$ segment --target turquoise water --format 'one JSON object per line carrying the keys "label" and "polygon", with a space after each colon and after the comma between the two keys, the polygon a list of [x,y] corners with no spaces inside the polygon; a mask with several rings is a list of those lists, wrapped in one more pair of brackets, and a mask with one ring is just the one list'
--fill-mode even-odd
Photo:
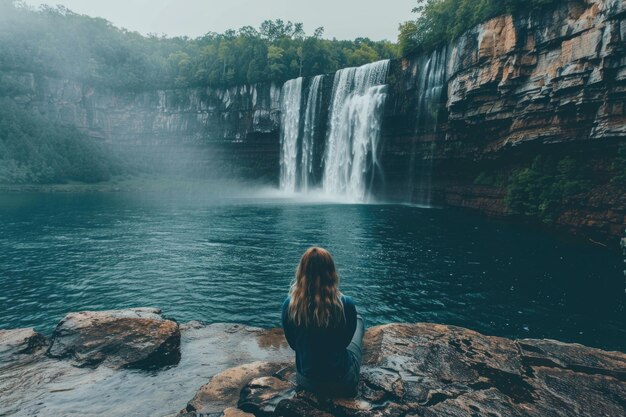
{"label": "turquoise water", "polygon": [[572,242],[524,227],[511,225],[453,210],[427,209],[396,205],[350,205],[261,196],[253,198],[231,193],[227,196],[194,192],[146,193],[0,194],[0,328],[34,327],[48,334],[65,314],[72,311],[154,305],[178,321],[235,322],[266,327],[279,326],[279,311],[301,253],[312,244],[326,246],[335,256],[344,292],[354,297],[370,325],[392,322],[437,322],[459,325],[493,335],[558,339],[624,351],[626,347],[625,307],[621,255],[593,245]]}

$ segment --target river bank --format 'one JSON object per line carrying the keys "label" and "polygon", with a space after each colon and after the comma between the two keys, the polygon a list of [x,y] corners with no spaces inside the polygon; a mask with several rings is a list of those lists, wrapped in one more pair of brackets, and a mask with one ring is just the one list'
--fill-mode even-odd
{"label": "river bank", "polygon": [[617,416],[623,414],[626,391],[626,354],[548,340],[526,339],[515,340],[484,335],[464,328],[435,324],[390,324],[369,328],[366,335],[364,361],[357,399],[326,400],[294,391],[293,357],[280,330],[255,328],[234,324],[204,325],[198,322],[180,324],[166,319],[159,309],[144,308],[102,312],[70,313],[59,323],[49,339],[30,329],[0,330],[0,414],[15,416],[31,415],[186,416],[356,416],[392,416],[409,415],[442,416],[500,415],[515,416]]}

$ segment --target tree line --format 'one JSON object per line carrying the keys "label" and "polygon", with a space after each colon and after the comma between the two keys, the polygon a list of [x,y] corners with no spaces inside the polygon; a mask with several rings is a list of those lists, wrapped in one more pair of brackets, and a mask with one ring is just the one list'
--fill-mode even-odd
{"label": "tree line", "polygon": [[558,3],[562,0],[418,0],[413,12],[418,15],[416,19],[401,24],[398,39],[399,50],[402,55],[408,55],[423,52],[429,52],[446,44],[456,39],[466,31],[479,24],[499,15],[510,13],[514,14],[524,11],[540,10]]}
{"label": "tree line", "polygon": [[144,36],[138,33],[118,28],[106,20],[77,14],[62,6],[53,7],[43,6],[36,10],[21,3],[10,0],[0,0],[0,68],[43,73],[83,80],[92,84],[116,89],[133,90],[176,87],[223,86],[271,81],[279,82],[300,76],[308,76],[333,72],[341,68],[360,65],[397,56],[396,44],[388,41],[373,41],[367,38],[349,40],[323,39],[324,28],[319,27],[311,34],[306,33],[302,24],[277,19],[265,21],[257,28],[248,26],[219,33],[210,32],[198,38],[158,36],[154,35]]}

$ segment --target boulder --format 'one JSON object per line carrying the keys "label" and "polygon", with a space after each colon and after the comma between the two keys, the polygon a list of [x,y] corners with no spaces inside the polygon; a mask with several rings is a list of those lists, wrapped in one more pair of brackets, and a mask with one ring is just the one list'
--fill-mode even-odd
{"label": "boulder", "polygon": [[180,356],[180,332],[179,325],[173,321],[164,319],[159,309],[151,308],[135,308],[135,309],[89,312],[70,313],[58,324],[51,338],[51,344],[47,353],[51,358],[68,359],[75,365],[81,367],[97,367],[101,364],[113,368],[137,368],[148,369],[157,368],[178,363]]}
{"label": "boulder", "polygon": [[[608,352],[579,345],[546,340],[515,340],[488,336],[460,327],[431,324],[395,324],[370,328],[365,335],[363,365],[358,397],[348,399],[321,398],[304,391],[296,391],[293,364],[263,362],[239,367],[217,375],[195,397],[185,411],[184,416],[217,415],[236,406],[240,411],[259,416],[442,416],[467,417],[492,415],[507,416],[624,416],[624,405],[622,400],[626,395],[626,353]],[[202,408],[195,406],[202,391],[214,393],[202,396]]]}

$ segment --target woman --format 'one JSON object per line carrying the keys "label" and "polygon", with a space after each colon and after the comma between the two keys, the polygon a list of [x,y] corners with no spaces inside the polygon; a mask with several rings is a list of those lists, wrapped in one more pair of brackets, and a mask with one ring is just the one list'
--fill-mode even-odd
{"label": "woman", "polygon": [[296,353],[297,382],[299,387],[325,396],[355,396],[359,379],[364,329],[364,320],[357,314],[355,305],[351,298],[341,294],[338,287],[339,279],[331,253],[321,248],[313,247],[304,252],[297,269],[295,280],[291,286],[290,293],[282,308],[282,323],[288,343]]}

